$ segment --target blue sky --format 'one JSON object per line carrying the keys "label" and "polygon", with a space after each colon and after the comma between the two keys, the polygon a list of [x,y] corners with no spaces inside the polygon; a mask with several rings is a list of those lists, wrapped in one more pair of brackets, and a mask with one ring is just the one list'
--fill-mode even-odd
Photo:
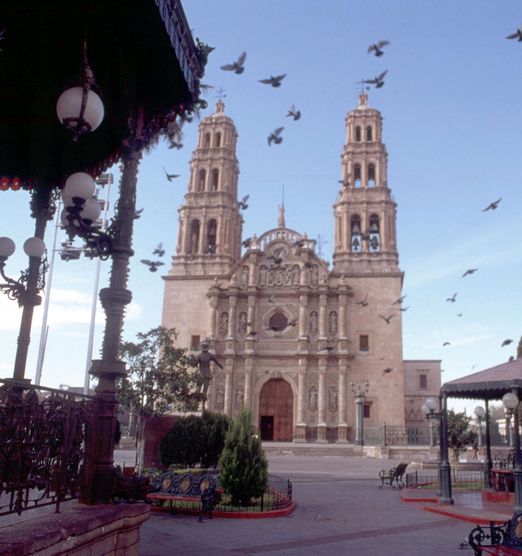
{"label": "blue sky", "polygon": [[[213,112],[217,87],[225,88],[225,112],[234,119],[239,135],[240,195],[250,194],[250,205],[245,214],[244,238],[274,227],[284,184],[287,226],[314,237],[322,235],[324,258],[331,259],[333,228],[332,208],[339,186],[345,114],[356,106],[360,80],[370,78],[388,69],[383,89],[369,91],[369,104],[383,113],[383,137],[389,153],[389,185],[398,204],[398,243],[408,311],[403,314],[404,358],[442,359],[443,382],[505,361],[515,352],[520,334],[521,295],[520,208],[522,204],[522,168],[520,164],[522,44],[504,38],[522,24],[522,9],[519,2],[474,0],[402,1],[305,0],[221,1],[190,0],[183,5],[193,34],[214,47],[203,82],[215,86],[207,96],[209,107],[202,115]],[[135,223],[135,251],[129,283],[134,296],[123,335],[128,340],[160,323],[163,288],[160,272],[152,275],[138,260],[150,257],[153,248],[162,241],[171,256],[174,252],[178,227],[177,212],[186,191],[190,159],[197,136],[197,122],[185,127],[184,148],[178,151],[161,144],[141,162],[137,205],[145,211]],[[56,259],[49,315],[50,326],[42,382],[50,386],[83,384],[95,261],[64,262]],[[25,192],[0,192],[0,235],[11,235],[18,244],[18,253],[9,260],[6,270],[15,277],[26,264],[20,245],[33,231]],[[11,376],[20,314],[16,304],[3,296],[0,300],[0,376]],[[36,311],[27,376],[34,376],[42,310]],[[236,59],[243,50],[248,52],[243,75],[220,71],[219,67]],[[380,39],[391,41],[382,58],[367,54],[367,45]],[[283,144],[268,148],[266,138],[274,128],[285,125]],[[278,90],[258,83],[259,79],[286,72],[287,76]],[[284,116],[293,103],[302,111],[302,119],[294,123]],[[104,315],[99,309],[94,356],[98,354]],[[482,213],[482,209],[498,197],[503,197],[498,210]],[[102,263],[100,287],[107,286],[109,262]],[[169,184],[161,167],[182,176]],[[465,269],[480,268],[472,277],[460,278]],[[506,337],[515,340],[511,347],[499,347]],[[444,301],[458,291],[456,304]],[[52,225],[45,240],[51,245]]]}

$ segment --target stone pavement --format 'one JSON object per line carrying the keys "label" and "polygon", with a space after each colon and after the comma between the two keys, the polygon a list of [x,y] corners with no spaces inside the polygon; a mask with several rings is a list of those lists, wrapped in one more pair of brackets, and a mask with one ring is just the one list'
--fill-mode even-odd
{"label": "stone pavement", "polygon": [[377,476],[379,469],[391,467],[399,462],[358,457],[314,456],[287,456],[269,455],[270,473],[290,478],[294,484],[293,493],[298,506],[292,514],[284,518],[262,519],[230,519],[218,518],[201,523],[193,516],[153,514],[141,529],[140,554],[144,556],[163,556],[167,554],[223,556],[235,556],[243,554],[262,554],[284,556],[307,555],[378,555],[435,556],[457,554],[472,554],[471,549],[459,550],[459,545],[473,527],[470,523],[452,519],[421,510],[400,500],[400,491],[386,487],[379,489]]}

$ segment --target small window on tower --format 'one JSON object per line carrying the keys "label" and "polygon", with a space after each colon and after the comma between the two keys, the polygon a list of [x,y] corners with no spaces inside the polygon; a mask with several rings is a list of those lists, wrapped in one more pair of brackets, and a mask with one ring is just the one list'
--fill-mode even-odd
{"label": "small window on tower", "polygon": [[355,164],[354,167],[354,187],[361,187],[361,168],[360,164]]}
{"label": "small window on tower", "polygon": [[215,219],[211,219],[207,225],[207,250],[208,254],[216,254],[216,247],[217,227],[217,223]]}
{"label": "small window on tower", "polygon": [[210,133],[206,133],[205,136],[204,142],[204,146],[205,148],[209,148],[211,143],[211,137]]}
{"label": "small window on tower", "polygon": [[360,216],[356,214],[351,216],[351,253],[358,253],[362,252],[362,244],[361,223]]}
{"label": "small window on tower", "polygon": [[425,374],[420,374],[419,377],[419,389],[424,390],[426,390],[428,387],[427,375]]}
{"label": "small window on tower", "polygon": [[359,351],[368,352],[369,350],[369,336],[367,335],[360,335],[359,338]]}
{"label": "small window on tower", "polygon": [[218,190],[219,178],[219,170],[217,169],[213,169],[212,172],[212,176],[211,191],[215,191],[214,192]]}
{"label": "small window on tower", "polygon": [[215,136],[215,147],[220,147],[221,145],[221,132],[217,132]]}
{"label": "small window on tower", "polygon": [[363,407],[363,417],[367,419],[369,419],[371,415],[371,403],[365,403]]}
{"label": "small window on tower", "polygon": [[358,125],[355,129],[355,140],[356,142],[360,142],[361,140],[361,129]]}
{"label": "small window on tower", "polygon": [[197,191],[200,192],[204,192],[205,188],[206,178],[206,171],[202,168],[199,173],[198,178]]}
{"label": "small window on tower", "polygon": [[370,187],[374,187],[376,186],[375,175],[375,164],[371,162],[368,166],[368,186]]}
{"label": "small window on tower", "polygon": [[380,252],[381,248],[380,241],[380,233],[379,216],[375,214],[370,215],[369,223],[368,246],[370,252],[375,253]]}
{"label": "small window on tower", "polygon": [[190,349],[191,351],[195,351],[199,349],[200,341],[200,335],[193,335],[191,336]]}
{"label": "small window on tower", "polygon": [[368,142],[372,142],[373,141],[373,137],[372,128],[371,126],[367,126],[366,131],[366,139]]}

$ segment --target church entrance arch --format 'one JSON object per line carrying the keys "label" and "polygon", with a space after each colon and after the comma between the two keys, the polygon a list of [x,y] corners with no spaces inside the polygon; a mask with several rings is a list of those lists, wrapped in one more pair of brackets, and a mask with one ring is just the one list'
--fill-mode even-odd
{"label": "church entrance arch", "polygon": [[264,384],[260,392],[259,409],[259,425],[262,440],[269,441],[292,441],[293,437],[293,394],[292,389],[289,383],[283,379],[270,379]]}

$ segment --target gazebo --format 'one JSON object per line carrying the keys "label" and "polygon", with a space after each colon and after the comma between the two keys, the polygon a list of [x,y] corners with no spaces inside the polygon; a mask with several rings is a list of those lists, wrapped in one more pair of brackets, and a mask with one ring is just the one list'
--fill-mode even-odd
{"label": "gazebo", "polygon": [[[54,472],[47,470],[55,484],[74,468],[75,482],[80,468],[85,478],[82,499],[89,504],[102,504],[110,501],[113,475],[113,453],[117,413],[116,380],[125,374],[125,365],[119,360],[119,346],[125,308],[133,296],[127,287],[129,257],[133,256],[132,239],[138,169],[142,151],[189,113],[204,105],[200,98],[199,80],[202,76],[209,48],[194,40],[179,0],[105,0],[98,2],[87,0],[3,0],[0,4],[0,70],[3,76],[0,93],[0,189],[30,189],[32,215],[35,220],[35,237],[42,245],[47,221],[52,218],[58,194],[71,174],[80,173],[94,179],[115,162],[122,162],[122,176],[115,216],[106,236],[104,255],[113,259],[109,285],[100,291],[106,322],[101,358],[92,362],[91,374],[98,379],[95,399],[88,400],[93,414],[86,444],[84,465],[68,463],[73,453],[63,433],[55,452],[46,449],[45,443],[56,439],[44,434],[29,440],[17,418],[35,419],[31,431],[49,422],[49,416],[37,405],[38,395],[24,376],[33,310],[41,301],[39,294],[45,272],[41,254],[29,253],[29,268],[18,281],[6,278],[3,272],[5,262],[12,252],[10,238],[3,238],[0,268],[3,279],[2,290],[20,302],[22,314],[13,378],[0,389],[0,435],[14,453],[0,459],[0,487],[23,493],[29,481],[52,465]],[[60,116],[57,103],[62,93],[75,88],[78,93],[77,114],[67,118]],[[96,127],[88,122],[89,102],[95,92],[102,104],[101,120]],[[71,227],[89,200],[76,195],[69,218]],[[63,413],[67,404],[61,392],[48,390]],[[83,436],[79,439],[74,454],[84,456]],[[81,238],[92,241],[89,227],[83,226]],[[24,465],[15,470],[9,463],[22,457]],[[24,503],[21,497],[11,509],[21,513]],[[40,453],[52,453],[52,460],[38,459]],[[4,419],[5,415],[13,416],[15,422]]]}
{"label": "gazebo", "polygon": [[486,479],[489,483],[492,466],[491,451],[490,428],[489,403],[494,400],[503,401],[507,410],[513,414],[514,437],[514,467],[513,471],[515,498],[515,511],[522,511],[522,461],[520,449],[519,416],[519,402],[522,391],[522,357],[510,361],[463,377],[446,383],[441,388],[441,423],[444,430],[441,436],[441,455],[439,476],[440,478],[441,502],[452,503],[451,490],[451,477],[448,457],[447,430],[447,398],[483,400],[485,405],[486,460],[485,465]]}

